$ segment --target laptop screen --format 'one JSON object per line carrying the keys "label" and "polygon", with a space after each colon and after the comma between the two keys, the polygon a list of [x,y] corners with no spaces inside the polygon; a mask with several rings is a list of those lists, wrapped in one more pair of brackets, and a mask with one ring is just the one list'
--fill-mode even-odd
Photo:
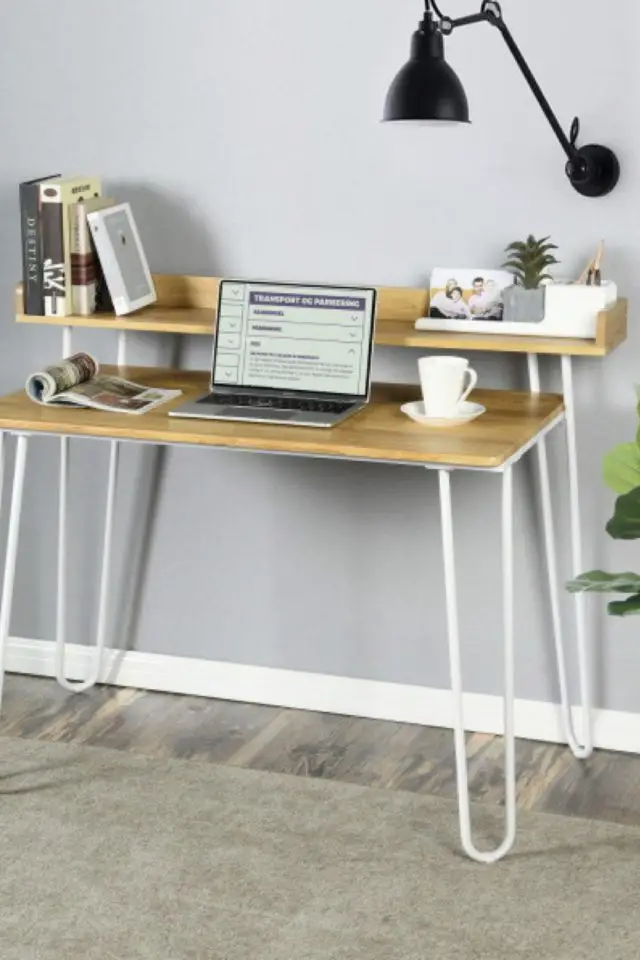
{"label": "laptop screen", "polygon": [[212,385],[273,389],[283,392],[301,392],[364,397],[368,394],[376,301],[376,289],[266,283],[224,280],[220,285],[217,331],[214,348]]}

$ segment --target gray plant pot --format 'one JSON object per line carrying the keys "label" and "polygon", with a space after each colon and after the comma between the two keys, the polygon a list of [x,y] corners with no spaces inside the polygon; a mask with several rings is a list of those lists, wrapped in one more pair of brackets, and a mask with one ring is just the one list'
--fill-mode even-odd
{"label": "gray plant pot", "polygon": [[545,318],[545,286],[534,289],[527,289],[518,285],[513,285],[504,289],[503,293],[504,307],[503,321],[514,323],[539,323]]}

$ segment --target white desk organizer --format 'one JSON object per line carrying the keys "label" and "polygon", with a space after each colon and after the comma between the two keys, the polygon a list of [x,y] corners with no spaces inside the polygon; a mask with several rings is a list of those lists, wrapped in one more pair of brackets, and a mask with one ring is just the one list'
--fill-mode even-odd
{"label": "white desk organizer", "polygon": [[509,323],[493,321],[423,318],[416,320],[415,329],[425,331],[441,331],[454,333],[491,334],[589,339],[596,339],[598,313],[613,306],[617,300],[617,285],[606,281],[602,286],[587,286],[583,284],[556,283],[545,285],[545,318],[539,323]]}

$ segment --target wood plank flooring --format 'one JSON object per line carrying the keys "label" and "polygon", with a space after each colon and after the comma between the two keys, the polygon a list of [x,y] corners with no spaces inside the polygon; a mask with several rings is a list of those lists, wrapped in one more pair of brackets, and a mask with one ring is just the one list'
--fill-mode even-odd
{"label": "wood plank flooring", "polygon": [[[402,724],[102,686],[82,695],[67,694],[52,680],[12,675],[7,677],[0,721],[0,735],[87,744],[147,754],[161,758],[189,758],[296,775],[334,779],[373,787],[406,790],[449,798],[455,798],[455,768],[451,731]],[[640,826],[640,757],[598,751],[587,764],[576,761],[566,747],[520,740],[517,751],[519,807],[526,809],[573,815]],[[497,805],[502,802],[502,739],[477,733],[468,737],[470,786],[473,799]]]}

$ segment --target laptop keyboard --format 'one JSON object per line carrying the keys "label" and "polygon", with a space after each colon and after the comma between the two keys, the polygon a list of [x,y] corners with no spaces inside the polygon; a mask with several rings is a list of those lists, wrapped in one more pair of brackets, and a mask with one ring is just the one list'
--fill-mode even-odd
{"label": "laptop keyboard", "polygon": [[226,406],[247,407],[255,409],[266,409],[285,410],[339,414],[344,412],[353,406],[353,402],[346,402],[328,401],[316,399],[305,399],[274,397],[254,397],[245,395],[219,394],[213,393],[203,399],[206,403],[222,404]]}

